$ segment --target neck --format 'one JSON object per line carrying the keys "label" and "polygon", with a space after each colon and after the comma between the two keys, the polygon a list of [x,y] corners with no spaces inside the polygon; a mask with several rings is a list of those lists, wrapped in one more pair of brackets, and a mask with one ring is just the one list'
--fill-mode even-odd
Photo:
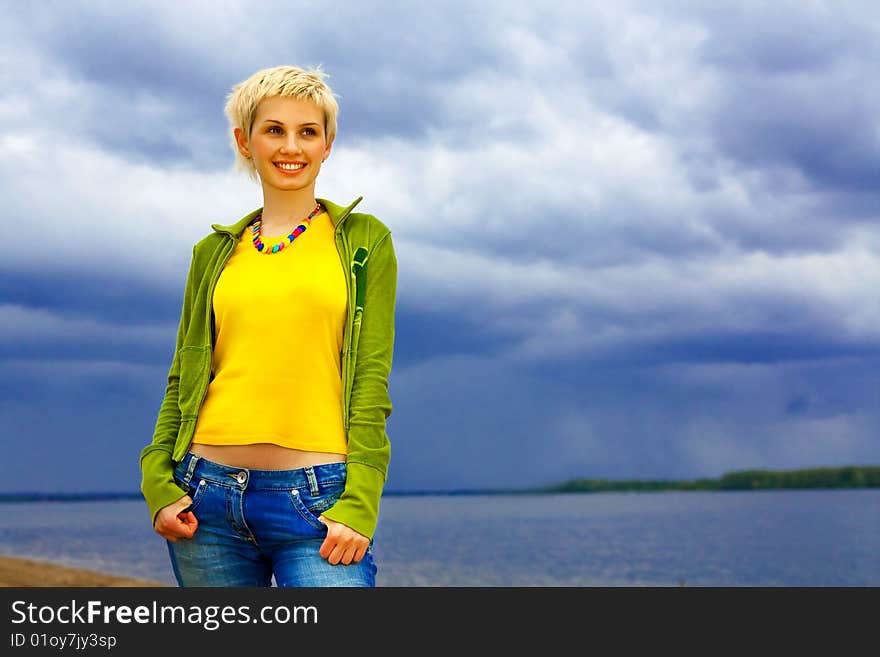
{"label": "neck", "polygon": [[262,216],[262,234],[268,237],[284,235],[290,232],[296,224],[308,216],[314,209],[317,203],[315,199],[313,188],[300,190],[282,191],[274,189],[264,190],[264,198]]}

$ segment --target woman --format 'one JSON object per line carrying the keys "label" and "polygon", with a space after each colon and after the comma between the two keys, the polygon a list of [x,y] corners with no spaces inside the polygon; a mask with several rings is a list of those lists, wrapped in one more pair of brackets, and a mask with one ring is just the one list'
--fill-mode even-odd
{"label": "woman", "polygon": [[141,450],[142,490],[157,532],[167,540],[173,571],[180,586],[272,586],[358,586],[376,586],[372,541],[390,455],[385,423],[391,412],[388,384],[393,350],[397,263],[389,229],[373,215],[353,212],[361,197],[345,207],[315,196],[315,182],[335,140],[338,106],[321,70],[282,66],[262,70],[233,87],[226,104],[237,168],[246,170],[262,187],[263,205],[232,225],[211,224],[213,231],[195,245],[186,285],[175,352],[151,444]]}

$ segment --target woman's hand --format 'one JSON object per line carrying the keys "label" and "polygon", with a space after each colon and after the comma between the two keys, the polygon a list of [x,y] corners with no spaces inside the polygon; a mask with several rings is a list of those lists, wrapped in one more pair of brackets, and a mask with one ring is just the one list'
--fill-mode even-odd
{"label": "woman's hand", "polygon": [[370,543],[369,538],[357,532],[346,525],[326,518],[321,514],[318,519],[328,527],[327,535],[319,550],[320,556],[328,560],[331,565],[336,565],[340,563],[347,565],[360,562],[364,556]]}
{"label": "woman's hand", "polygon": [[167,540],[174,542],[180,538],[191,539],[197,528],[198,522],[192,511],[184,511],[193,503],[190,495],[185,495],[177,501],[164,507],[158,512],[154,525],[154,530]]}

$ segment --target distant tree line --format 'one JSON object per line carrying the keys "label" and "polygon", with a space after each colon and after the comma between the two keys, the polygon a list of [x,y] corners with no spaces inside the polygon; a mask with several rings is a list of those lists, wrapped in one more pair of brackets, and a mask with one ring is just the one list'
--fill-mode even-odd
{"label": "distant tree line", "polygon": [[[554,493],[567,492],[616,492],[684,490],[705,490],[709,491],[728,490],[790,489],[843,488],[857,488],[880,487],[880,466],[844,466],[840,467],[820,467],[781,471],[754,469],[729,472],[718,478],[705,478],[693,480],[644,479],[619,480],[599,479],[574,479],[558,485],[533,489],[469,489],[450,491],[385,491],[384,495],[438,495],[512,494]],[[63,501],[102,501],[142,499],[140,492],[76,493],[22,493],[0,493],[0,502]]]}
{"label": "distant tree line", "polygon": [[604,492],[627,491],[696,490],[739,490],[784,489],[847,488],[880,487],[880,466],[842,466],[838,467],[820,467],[778,471],[758,469],[731,471],[718,478],[705,478],[693,480],[637,479],[629,480],[575,479],[542,490],[549,492]]}

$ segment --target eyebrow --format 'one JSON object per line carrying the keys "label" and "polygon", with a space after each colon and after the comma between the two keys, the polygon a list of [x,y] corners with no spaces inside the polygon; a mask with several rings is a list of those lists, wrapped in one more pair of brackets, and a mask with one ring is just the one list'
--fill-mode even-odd
{"label": "eyebrow", "polygon": [[[262,123],[275,123],[281,125],[285,124],[281,121],[273,119],[265,119]],[[316,122],[307,122],[299,124],[300,127],[308,126],[312,125],[320,127],[320,124]]]}

